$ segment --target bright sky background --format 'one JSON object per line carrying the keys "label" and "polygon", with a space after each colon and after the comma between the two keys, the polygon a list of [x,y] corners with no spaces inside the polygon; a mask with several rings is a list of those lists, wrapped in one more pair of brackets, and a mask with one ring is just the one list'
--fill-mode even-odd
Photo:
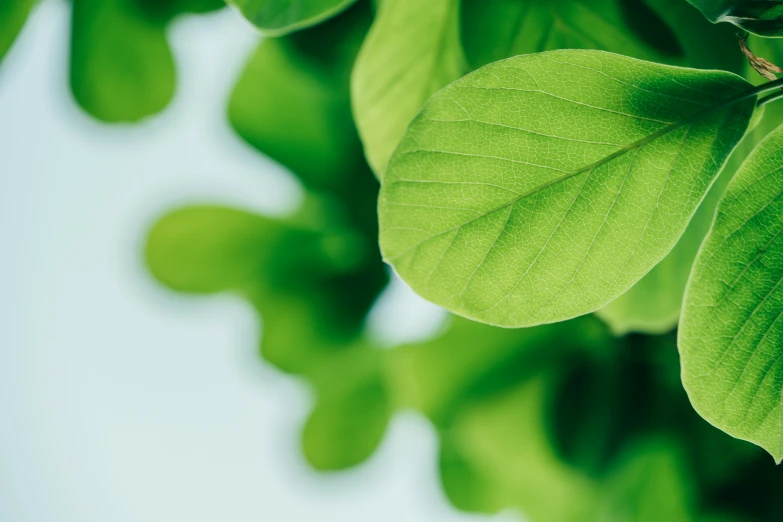
{"label": "bright sky background", "polygon": [[[222,202],[276,214],[296,206],[300,191],[284,172],[235,138],[225,122],[224,108],[229,91],[257,36],[233,11],[179,21],[171,33],[180,68],[179,91],[174,104],[161,116],[138,126],[109,128],[92,121],[72,103],[66,84],[69,11],[63,0],[45,0],[0,68],[0,520],[7,522],[204,522],[227,521],[451,522],[487,520],[454,513],[439,489],[436,473],[436,439],[427,422],[411,413],[397,418],[380,452],[367,464],[351,472],[325,476],[309,471],[298,450],[298,430],[309,406],[308,390],[255,358],[259,325],[250,310],[234,298],[190,299],[159,289],[144,271],[140,252],[146,229],[170,207],[189,202]],[[382,309],[386,331],[422,332],[439,314],[399,285],[386,298]]]}

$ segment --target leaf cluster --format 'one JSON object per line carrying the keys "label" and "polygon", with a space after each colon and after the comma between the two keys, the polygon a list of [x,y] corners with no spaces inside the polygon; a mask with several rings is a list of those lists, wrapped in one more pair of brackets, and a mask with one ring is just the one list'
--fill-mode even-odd
{"label": "leaf cluster", "polygon": [[[319,17],[287,18],[287,30],[261,21],[274,2],[240,6],[247,17],[278,37],[263,40],[249,61],[228,105],[231,124],[243,139],[290,170],[305,189],[304,205],[291,216],[276,219],[219,206],[185,207],[163,217],[149,233],[146,262],[157,279],[175,290],[202,295],[229,291],[248,299],[263,321],[260,353],[269,363],[311,384],[316,402],[302,431],[303,451],[312,465],[321,470],[345,469],[365,461],[380,444],[395,411],[412,409],[428,417],[440,441],[439,468],[444,491],[459,509],[488,513],[517,508],[532,520],[658,521],[777,520],[783,515],[775,497],[783,478],[759,450],[713,429],[693,412],[679,380],[674,328],[691,266],[726,184],[735,184],[749,167],[728,182],[746,154],[781,118],[773,109],[763,116],[752,98],[725,103],[750,89],[739,53],[725,28],[712,26],[684,2],[650,0],[641,15],[623,2],[414,2],[385,0],[377,10],[362,0],[324,23],[303,29]],[[525,249],[556,240],[561,247],[541,250],[539,273],[530,286],[553,292],[531,308],[557,301],[546,321],[524,319],[525,298],[485,322],[501,323],[516,316],[526,326],[566,318],[566,322],[505,330],[452,315],[432,339],[386,349],[367,331],[366,318],[389,280],[377,245],[376,176],[380,181],[381,241],[387,259],[418,292],[429,285],[433,299],[464,315],[476,315],[448,304],[487,300],[485,292],[509,292],[497,278],[516,269]],[[391,259],[394,242],[414,241],[462,225],[473,240],[448,237],[426,265],[424,253],[407,267]],[[549,183],[509,230],[516,201],[526,201],[528,191]],[[608,54],[607,49],[659,62],[721,70],[700,71]],[[588,287],[596,281],[625,287],[608,297]],[[660,25],[652,35],[639,26],[641,16]],[[390,239],[390,228],[403,226],[413,235]],[[527,168],[535,161],[552,167],[535,173]],[[762,372],[767,362],[759,359],[749,371]],[[600,240],[588,233],[591,227],[605,232]],[[604,305],[597,316],[576,317]],[[585,266],[592,269],[583,279],[574,278]],[[495,247],[501,253],[497,262],[487,253]],[[622,244],[649,233],[639,244]],[[566,46],[593,51],[556,51]],[[596,257],[599,245],[611,256]],[[586,250],[576,263],[567,257]],[[494,226],[472,226],[485,218]],[[565,278],[573,289],[555,286]]]}

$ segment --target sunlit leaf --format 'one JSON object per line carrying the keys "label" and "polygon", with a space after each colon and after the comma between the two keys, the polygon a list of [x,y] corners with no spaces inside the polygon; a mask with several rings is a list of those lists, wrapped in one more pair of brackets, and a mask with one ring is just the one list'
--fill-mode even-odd
{"label": "sunlit leaf", "polygon": [[236,6],[248,20],[256,26],[267,36],[279,36],[318,24],[338,14],[357,0],[226,0]]}
{"label": "sunlit leaf", "polygon": [[597,310],[629,289],[673,248],[727,157],[747,128],[755,101],[721,105],[748,88],[747,82],[730,73],[676,68],[594,51],[556,51],[519,57],[492,64],[460,80],[434,96],[409,129],[386,173],[379,204],[383,256],[420,295],[454,312],[495,325],[522,326],[558,321]]}
{"label": "sunlit leaf", "polygon": [[181,291],[200,293],[233,291],[245,296],[259,309],[265,322],[263,354],[286,371],[301,372],[318,361],[312,354],[343,348],[359,337],[367,311],[385,284],[385,275],[374,254],[362,238],[335,224],[325,215],[321,229],[305,228],[295,222],[274,220],[239,211],[218,207],[193,207],[170,213],[150,231],[146,250],[148,266],[156,277],[169,286]]}
{"label": "sunlit leaf", "polygon": [[308,460],[316,469],[325,470],[345,469],[363,462],[373,454],[385,434],[393,411],[388,389],[382,375],[381,352],[368,344],[361,343],[354,348],[347,350],[321,364],[308,375],[316,393],[316,405],[303,430],[303,451]]}
{"label": "sunlit leaf", "polygon": [[7,51],[8,51],[27,20],[28,16],[37,2],[37,0],[4,0],[0,5],[0,61]]}
{"label": "sunlit leaf", "polygon": [[395,0],[382,3],[377,17],[360,53],[353,75],[351,91],[354,114],[368,160],[377,176],[381,176],[392,153],[408,125],[430,95],[448,83],[460,77],[464,72],[465,67],[459,40],[459,2],[455,0]]}
{"label": "sunlit leaf", "polygon": [[779,0],[687,0],[698,8],[711,22],[729,22],[750,32],[764,36],[783,36],[783,3]]}
{"label": "sunlit leaf", "polygon": [[[562,48],[603,49],[641,58],[700,68],[718,68],[741,72],[743,60],[730,27],[711,24],[693,6],[680,0],[647,0],[648,6],[635,0],[604,0],[593,2],[578,0],[560,0],[553,2],[520,2],[516,0],[464,0],[462,4],[462,39],[466,55],[474,67],[519,54]],[[720,191],[713,189],[712,194],[698,212],[681,240],[669,255],[629,291],[600,311],[600,315],[617,332],[639,331],[658,333],[672,329],[677,322],[685,285],[692,261],[709,226]]]}
{"label": "sunlit leaf", "polygon": [[781,349],[783,338],[780,319],[783,314],[783,292],[780,287],[783,276],[783,243],[779,240],[783,228],[781,198],[783,183],[777,174],[783,164],[783,127],[768,137],[747,160],[729,186],[719,206],[714,224],[699,254],[688,286],[679,338],[683,367],[683,381],[695,408],[707,420],[732,435],[755,443],[763,447],[779,461],[783,458],[783,402],[781,395],[783,372]]}

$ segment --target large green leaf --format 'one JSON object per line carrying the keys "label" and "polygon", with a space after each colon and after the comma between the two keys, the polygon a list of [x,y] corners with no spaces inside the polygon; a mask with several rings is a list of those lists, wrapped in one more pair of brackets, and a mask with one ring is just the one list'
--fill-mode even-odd
{"label": "large green leaf", "polygon": [[676,68],[595,51],[557,51],[523,56],[492,64],[458,81],[434,96],[410,127],[386,172],[379,204],[382,249],[385,257],[418,294],[456,313],[498,326],[526,326],[562,320],[599,309],[626,291],[663,258],[677,242],[726,159],[747,128],[754,108],[754,98],[730,104],[749,88],[747,82],[730,73]]}
{"label": "large green leaf", "polygon": [[730,184],[719,206],[714,224],[699,254],[687,289],[679,338],[683,369],[683,382],[695,408],[707,420],[730,434],[762,446],[779,461],[783,458],[783,353],[783,330],[780,319],[783,315],[783,242],[780,237],[783,232],[783,179],[779,174],[783,165],[783,126],[769,136],[748,159]]}
{"label": "large green leaf", "polygon": [[695,520],[695,493],[692,479],[681,451],[673,440],[660,439],[644,441],[633,446],[619,460],[619,464],[610,479],[605,493],[606,497],[599,511],[598,520],[608,522],[658,522],[664,520],[672,522],[691,522]]}
{"label": "large green leaf", "polygon": [[[648,0],[644,3],[621,0],[560,0],[553,2],[520,2],[516,0],[463,0],[462,5],[462,40],[466,55],[473,66],[479,66],[517,54],[529,53],[566,47],[608,50],[635,57],[700,68],[715,68],[741,72],[743,61],[731,29],[726,25],[717,26],[707,21],[693,6],[681,0]],[[681,240],[666,258],[627,292],[598,313],[618,333],[633,331],[659,333],[673,328],[678,318],[684,290],[691,264],[711,221],[722,186],[712,190],[711,195],[698,212]]]}
{"label": "large green leaf", "polygon": [[[743,65],[744,59],[736,43],[735,32],[731,26],[723,25],[715,25],[707,21],[693,6],[682,0],[643,0],[650,10],[661,19],[672,32],[682,52],[682,57],[672,56],[667,62],[673,64],[705,69],[722,69],[740,73]],[[636,13],[634,26],[644,27],[649,25],[649,20],[640,15],[644,11],[636,8],[637,0],[623,0],[627,7],[626,11],[628,16]],[[656,31],[650,35],[657,39],[661,38],[661,31]]]}
{"label": "large green leaf", "polygon": [[255,25],[267,36],[279,36],[315,25],[327,19],[336,15],[353,4],[356,0],[226,0],[231,4],[235,5],[249,21]]}
{"label": "large green leaf", "polygon": [[37,0],[5,0],[0,5],[0,61],[11,46],[24,25]]}
{"label": "large green leaf", "polygon": [[354,115],[369,162],[377,176],[381,176],[392,153],[410,122],[431,94],[462,75],[465,67],[459,40],[459,0],[392,0],[382,3],[377,17],[361,51],[354,70],[351,89]]}
{"label": "large green leaf", "polygon": [[729,22],[750,32],[764,36],[783,36],[783,1],[779,0],[687,0],[698,8],[709,20],[715,23],[722,22]]}

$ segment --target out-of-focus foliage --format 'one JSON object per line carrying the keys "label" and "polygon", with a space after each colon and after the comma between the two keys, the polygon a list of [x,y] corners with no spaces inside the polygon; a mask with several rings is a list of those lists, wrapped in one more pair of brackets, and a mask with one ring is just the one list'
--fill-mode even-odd
{"label": "out-of-focus foliage", "polygon": [[334,16],[353,4],[357,0],[227,0],[241,11],[247,19],[255,25],[267,36],[281,36],[291,32],[312,26]]}
{"label": "out-of-focus foliage", "polygon": [[[223,0],[72,0],[71,50],[70,57],[70,86],[76,102],[93,117],[106,122],[134,122],[159,112],[168,104],[174,95],[176,79],[175,65],[166,37],[167,25],[177,16],[184,13],[204,13],[224,7]],[[4,0],[0,5],[0,60],[10,47],[37,0]]]}
{"label": "out-of-focus foliage", "polygon": [[175,65],[166,37],[166,26],[177,14],[205,12],[219,8],[224,4],[219,0],[73,0],[70,81],[72,92],[79,105],[94,117],[107,122],[120,122],[135,121],[161,111],[173,97],[175,86]]}
{"label": "out-of-focus foliage", "polygon": [[0,5],[0,61],[13,43],[16,37],[24,25],[25,21],[35,5],[37,0],[4,0]]}
{"label": "out-of-focus foliage", "polygon": [[707,18],[716,23],[723,22],[729,22],[745,30],[764,36],[783,36],[783,1],[779,0],[687,0],[701,10]]}
{"label": "out-of-focus foliage", "polygon": [[[289,169],[303,184],[306,194],[302,208],[286,218],[270,218],[224,207],[202,206],[179,209],[162,218],[150,233],[146,254],[151,273],[173,290],[199,294],[229,291],[244,297],[259,311],[263,326],[261,354],[269,363],[310,383],[316,402],[302,432],[303,451],[314,468],[328,470],[349,468],[370,457],[381,441],[395,410],[416,410],[430,420],[440,440],[439,469],[444,492],[457,508],[484,513],[517,508],[534,522],[761,521],[779,521],[783,512],[775,494],[783,485],[783,475],[760,450],[715,430],[692,411],[680,383],[674,335],[616,337],[597,318],[585,317],[557,325],[520,330],[499,329],[451,316],[434,338],[384,350],[365,327],[366,316],[388,280],[376,244],[375,196],[378,186],[365,161],[350,114],[348,74],[371,15],[367,1],[322,25],[274,40],[265,40],[250,60],[230,101],[230,121],[242,138]],[[659,294],[651,291],[638,296],[653,303]]]}

